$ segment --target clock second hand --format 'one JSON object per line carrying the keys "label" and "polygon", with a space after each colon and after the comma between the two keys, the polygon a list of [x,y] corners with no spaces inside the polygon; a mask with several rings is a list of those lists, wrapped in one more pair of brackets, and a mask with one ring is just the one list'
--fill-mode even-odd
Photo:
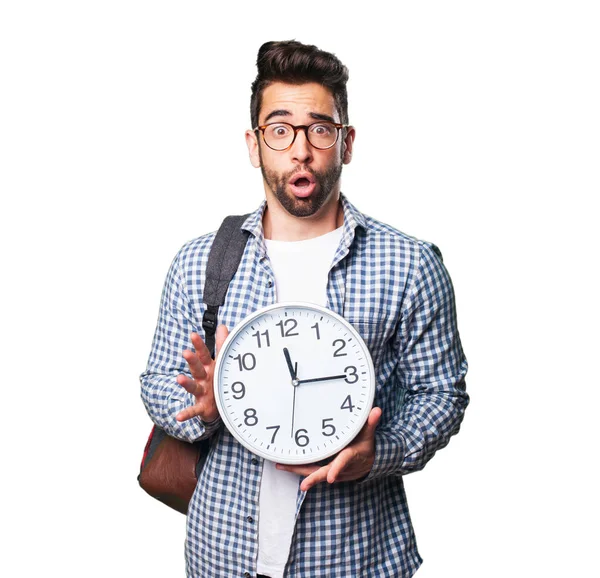
{"label": "clock second hand", "polygon": [[293,438],[294,431],[294,427],[295,407],[295,403],[297,386],[294,386],[293,395],[292,419],[291,422],[291,438]]}
{"label": "clock second hand", "polygon": [[294,427],[295,409],[296,389],[299,382],[297,378],[297,362],[293,365],[291,359],[289,352],[287,348],[283,348],[284,357],[285,357],[292,380],[292,385],[294,386],[293,399],[292,415],[291,426],[291,437],[293,438]]}

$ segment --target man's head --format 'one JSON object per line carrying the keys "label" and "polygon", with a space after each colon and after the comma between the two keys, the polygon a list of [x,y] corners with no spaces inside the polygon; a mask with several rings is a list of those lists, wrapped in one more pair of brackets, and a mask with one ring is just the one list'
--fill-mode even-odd
{"label": "man's head", "polygon": [[252,90],[250,108],[252,128],[258,126],[263,92],[265,88],[274,82],[282,82],[288,84],[318,83],[328,89],[333,95],[339,117],[342,124],[348,124],[348,102],[346,84],[348,80],[348,70],[335,55],[321,50],[313,45],[307,45],[293,41],[266,42],[259,48],[257,59],[258,74],[252,85]]}
{"label": "man's head", "polygon": [[[295,41],[265,43],[259,50],[257,62],[258,74],[252,85],[251,110],[252,130],[245,133],[252,164],[261,168],[267,194],[272,193],[289,214],[299,217],[307,217],[316,214],[326,202],[338,197],[342,164],[350,162],[355,130],[351,127],[346,128],[348,121],[346,83],[348,79],[348,70],[334,55]],[[309,129],[293,128],[311,125]]]}

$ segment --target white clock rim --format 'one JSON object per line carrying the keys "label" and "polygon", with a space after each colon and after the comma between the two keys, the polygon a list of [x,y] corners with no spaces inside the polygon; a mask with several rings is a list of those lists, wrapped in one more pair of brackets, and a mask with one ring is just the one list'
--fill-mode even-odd
{"label": "white clock rim", "polygon": [[362,337],[349,321],[335,312],[323,306],[308,302],[298,301],[291,301],[287,302],[280,302],[263,307],[250,314],[231,330],[221,347],[217,359],[213,379],[213,388],[215,400],[221,419],[228,430],[238,441],[242,446],[252,453],[274,463],[279,463],[287,465],[303,465],[315,463],[316,459],[306,460],[307,456],[291,456],[274,459],[274,456],[255,447],[250,448],[247,440],[238,433],[233,423],[229,421],[228,415],[221,403],[219,389],[220,377],[224,358],[223,353],[239,333],[257,318],[275,309],[292,308],[304,308],[319,311],[336,319],[345,326],[361,344],[366,354],[368,370],[370,377],[371,388],[365,411],[360,418],[354,436],[346,441],[344,446],[335,448],[334,450],[318,456],[316,462],[320,462],[340,452],[352,442],[367,422],[374,400],[376,387],[374,367],[369,348]]}

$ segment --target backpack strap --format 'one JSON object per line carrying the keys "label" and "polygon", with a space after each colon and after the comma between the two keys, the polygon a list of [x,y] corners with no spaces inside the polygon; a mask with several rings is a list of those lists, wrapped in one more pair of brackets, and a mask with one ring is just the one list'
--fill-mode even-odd
{"label": "backpack strap", "polygon": [[249,233],[241,229],[241,226],[250,214],[229,216],[224,219],[215,237],[209,255],[202,301],[208,306],[203,316],[202,326],[205,333],[205,343],[213,358],[215,357],[215,337],[217,325],[218,309],[223,304],[230,283],[237,270],[246,245]]}

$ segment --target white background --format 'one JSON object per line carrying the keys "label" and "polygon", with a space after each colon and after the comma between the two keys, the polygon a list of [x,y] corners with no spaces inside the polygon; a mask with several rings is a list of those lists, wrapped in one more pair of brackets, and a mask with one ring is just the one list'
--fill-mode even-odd
{"label": "white background", "polygon": [[184,519],[139,490],[136,478],[150,423],[139,397],[138,379],[149,352],[164,277],[174,253],[186,240],[215,229],[226,214],[254,211],[264,196],[260,175],[248,162],[243,133],[249,126],[249,99],[258,48],[266,40],[295,38],[336,53],[349,68],[350,121],[358,128],[353,163],[344,169],[343,190],[361,211],[441,247],[455,286],[460,331],[470,365],[468,388],[472,400],[459,435],[420,472],[405,479],[419,549],[425,560],[418,578],[459,577],[600,576],[600,566],[592,550],[598,545],[598,305],[598,221],[600,108],[598,8],[595,2],[482,1],[370,3],[327,2],[223,4],[173,1],[5,1],[0,8],[0,163],[2,280],[2,546],[1,576],[124,577],[183,576]]}

